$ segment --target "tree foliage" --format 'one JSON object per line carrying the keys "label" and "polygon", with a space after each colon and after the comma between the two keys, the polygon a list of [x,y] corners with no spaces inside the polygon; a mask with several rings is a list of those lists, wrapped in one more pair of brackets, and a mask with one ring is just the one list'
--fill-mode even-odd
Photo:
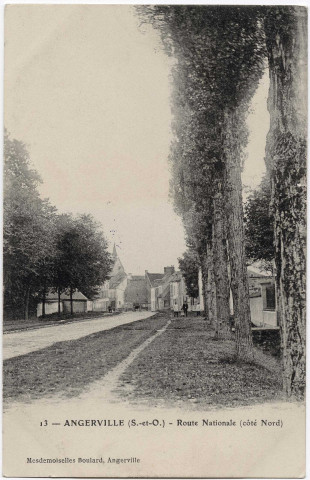
{"label": "tree foliage", "polygon": [[55,207],[46,199],[40,197],[38,186],[41,180],[38,174],[32,167],[26,146],[21,142],[11,138],[5,131],[4,144],[4,251],[3,255],[4,269],[4,304],[6,313],[14,317],[28,316],[29,303],[34,306],[52,288],[60,292],[70,289],[73,291],[78,289],[87,296],[91,297],[95,293],[98,286],[104,282],[112,266],[107,249],[107,242],[98,223],[89,215],[80,215],[75,218],[71,215],[58,215]]}
{"label": "tree foliage", "polygon": [[252,262],[259,260],[265,262],[270,265],[274,258],[275,253],[274,246],[273,217],[271,207],[271,187],[269,178],[266,175],[262,180],[258,188],[252,191],[248,197],[245,206],[245,224],[246,246],[246,253],[249,261]]}
{"label": "tree foliage", "polygon": [[58,227],[56,245],[57,252],[55,266],[55,286],[62,291],[69,290],[73,291],[78,290],[85,294],[88,298],[92,298],[97,292],[99,287],[106,279],[111,268],[112,261],[107,250],[108,244],[104,237],[99,224],[89,215],[80,215],[76,217],[67,214],[58,216]]}
{"label": "tree foliage", "polygon": [[199,295],[198,279],[199,265],[199,260],[195,251],[188,249],[180,259],[178,257],[179,267],[185,280],[186,288],[187,292],[190,297],[197,298]]}
{"label": "tree foliage", "polygon": [[[237,352],[239,358],[253,358],[250,324],[249,292],[245,262],[245,247],[242,200],[241,172],[243,160],[243,149],[247,142],[247,131],[245,121],[251,99],[268,59],[270,82],[268,105],[271,121],[267,139],[266,162],[272,185],[271,200],[273,215],[273,235],[267,206],[269,193],[263,185],[249,200],[246,211],[247,253],[253,258],[275,258],[278,302],[283,350],[285,387],[288,394],[304,392],[305,384],[305,214],[307,109],[305,99],[307,95],[307,13],[305,8],[296,6],[182,6],[152,5],[138,7],[139,12],[159,30],[167,53],[176,59],[173,71],[173,88],[174,140],[171,151],[172,173],[172,191],[177,210],[182,216],[188,237],[193,245],[206,247],[206,251],[218,253],[219,241],[214,233],[223,231],[214,214],[214,199],[222,195],[226,210],[226,231],[231,271],[231,280],[236,326]],[[189,225],[195,225],[203,211],[207,217],[193,233]],[[215,265],[218,255],[212,255],[213,267],[218,272]],[[220,285],[219,281],[216,286],[217,296]],[[208,248],[212,236],[212,248]],[[273,236],[275,253],[272,247]]]}
{"label": "tree foliage", "polygon": [[[174,140],[171,149],[172,176],[171,189],[177,211],[182,217],[187,235],[198,248],[197,252],[201,258],[213,251],[212,260],[215,272],[222,272],[215,276],[217,303],[217,317],[225,335],[229,335],[229,294],[227,270],[226,234],[230,248],[229,256],[231,264],[233,294],[236,319],[238,356],[252,357],[251,346],[249,297],[247,275],[245,265],[241,192],[241,171],[243,159],[243,149],[247,142],[247,130],[245,121],[249,104],[263,71],[265,52],[264,36],[260,18],[260,11],[255,7],[207,6],[159,6],[138,7],[139,11],[159,30],[167,52],[177,60],[172,72],[173,84],[172,104]],[[215,200],[217,199],[217,211],[226,205],[226,212],[214,216]],[[235,223],[226,229],[223,217],[225,213],[227,220]],[[191,231],[189,225],[196,225],[195,233]],[[202,261],[202,267],[211,263]],[[224,301],[227,308],[221,308]]]}
{"label": "tree foliage", "polygon": [[31,168],[28,152],[24,144],[16,140],[12,140],[9,135],[5,132],[4,145],[4,252],[3,256],[4,262],[4,305],[10,307],[17,315],[23,308],[27,317],[29,298],[31,294],[36,295],[44,284],[51,281],[51,265],[53,261],[54,250],[55,214],[56,210],[48,201],[40,198],[37,186],[41,180],[36,171]]}

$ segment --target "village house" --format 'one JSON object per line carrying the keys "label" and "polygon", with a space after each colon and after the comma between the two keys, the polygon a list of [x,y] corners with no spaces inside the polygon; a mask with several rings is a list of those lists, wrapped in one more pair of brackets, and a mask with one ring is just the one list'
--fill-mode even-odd
{"label": "village house", "polygon": [[[254,327],[268,327],[272,328],[278,326],[276,308],[275,285],[275,279],[271,274],[253,265],[252,265],[247,268],[249,283],[250,304],[251,320]],[[200,304],[202,310],[204,310],[204,305],[202,277],[201,270],[200,270],[198,279]],[[232,293],[230,296],[230,306],[231,312],[233,315],[233,306]]]}
{"label": "village house", "polygon": [[258,327],[263,327],[267,326],[276,327],[278,324],[277,319],[276,308],[275,285],[275,278],[270,273],[261,270],[252,265],[247,269],[249,278],[250,304],[251,314],[251,320],[254,325]]}
{"label": "village house", "polygon": [[188,311],[194,311],[200,313],[199,299],[193,299],[187,295],[186,287],[184,278],[181,272],[175,272],[174,266],[164,267],[164,275],[159,279],[154,280],[151,290],[151,310],[154,311],[172,310],[175,308],[180,312],[184,303],[188,303]]}
{"label": "village house", "polygon": [[150,310],[154,311],[159,308],[155,308],[156,299],[155,298],[155,293],[152,289],[157,286],[159,281],[163,278],[164,274],[165,273],[149,273],[146,269],[145,271],[145,276],[147,292],[147,296],[148,310]]}
{"label": "village house", "polygon": [[154,281],[153,279],[153,284],[151,288],[151,306],[150,308],[148,307],[151,311],[156,311],[159,309],[158,302],[159,284],[160,286],[161,279],[155,279]]}
{"label": "village house", "polygon": [[[45,313],[46,315],[50,315],[54,313],[58,313],[58,305],[59,301],[57,292],[53,293],[54,292],[50,291],[46,294],[45,299]],[[37,317],[41,317],[43,313],[43,303],[42,301],[38,303],[37,308]],[[61,300],[59,305],[61,314],[63,311],[63,304]]]}
{"label": "village house", "polygon": [[126,273],[122,263],[118,255],[115,244],[114,246],[112,255],[113,261],[113,266],[109,278],[101,287],[95,299],[92,303],[92,309],[95,311],[122,310],[147,308],[148,303],[147,296],[147,286],[145,276],[138,276]]}
{"label": "village house", "polygon": [[[72,297],[73,301],[73,312],[76,313],[87,312],[87,297],[79,291],[78,290],[73,293]],[[62,294],[61,297],[63,304],[63,309],[64,313],[69,313],[71,312],[71,308],[70,295],[68,294]]]}
{"label": "village house", "polygon": [[171,307],[170,296],[170,283],[172,280],[174,272],[175,274],[175,270],[174,266],[167,266],[169,267],[164,267],[164,275],[161,280],[157,288],[158,288],[158,293],[157,297],[158,305],[158,309],[161,310],[170,309]]}
{"label": "village house", "polygon": [[152,311],[169,309],[171,308],[170,295],[170,282],[175,271],[174,266],[164,267],[164,274],[161,279],[156,280],[152,289],[153,291],[152,296],[153,302],[152,307]]}
{"label": "village house", "polygon": [[[72,294],[73,306],[73,312],[75,313],[88,312],[88,298],[79,291],[77,290]],[[46,294],[45,301],[45,315],[50,315],[58,312],[58,304],[59,302],[58,297],[58,293],[51,290]],[[60,303],[59,305],[60,309],[60,313],[71,313],[71,306],[70,295],[66,293],[62,293],[60,297]],[[43,305],[42,300],[37,306],[37,317],[41,317],[43,313]]]}
{"label": "village house", "polygon": [[147,289],[145,276],[140,276],[128,274],[127,279],[127,286],[125,292],[125,309],[148,309]]}
{"label": "village house", "polygon": [[[177,306],[178,311],[181,311],[183,304],[189,300],[186,293],[186,288],[184,279],[181,272],[176,272],[171,276],[170,283],[170,308],[173,309]],[[189,303],[189,310],[191,306]]]}
{"label": "village house", "polygon": [[120,259],[117,253],[115,244],[114,244],[112,256],[113,261],[113,265],[112,270],[110,274],[110,278],[104,282],[104,283],[100,288],[98,293],[93,303],[92,309],[95,311],[107,311],[110,309],[114,311],[123,309],[125,305],[125,292],[127,285],[127,275],[122,264]]}

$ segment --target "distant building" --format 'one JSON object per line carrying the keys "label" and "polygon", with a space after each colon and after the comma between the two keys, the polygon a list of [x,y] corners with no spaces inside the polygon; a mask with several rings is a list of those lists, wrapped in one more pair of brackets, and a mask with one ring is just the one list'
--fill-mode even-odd
{"label": "distant building", "polygon": [[[173,309],[176,307],[178,311],[181,311],[182,307],[184,303],[188,302],[188,300],[185,283],[184,278],[180,272],[176,272],[171,276],[170,283],[170,308]],[[189,303],[189,308],[191,306]]]}
{"label": "distant building", "polygon": [[152,299],[151,311],[170,309],[170,281],[175,271],[174,266],[164,267],[164,273],[161,278],[153,281],[153,286],[151,287],[152,295],[151,293]]}
{"label": "distant building", "polygon": [[[249,283],[250,302],[251,320],[253,325],[259,327],[265,326],[274,327],[278,325],[276,309],[275,278],[269,273],[253,265],[252,265],[247,268]],[[199,277],[199,295],[201,308],[204,309],[203,289],[201,271]],[[231,312],[233,315],[233,304],[232,295],[230,295],[230,306]]]}
{"label": "distant building", "polygon": [[151,308],[148,308],[152,310],[150,311],[155,311],[159,310],[158,297],[159,292],[160,294],[161,289],[159,288],[161,280],[159,279],[153,281],[153,285],[151,288]]}
{"label": "distant building", "polygon": [[[79,291],[75,291],[72,296],[73,302],[73,312],[76,313],[87,312],[87,297],[80,292]],[[71,308],[70,295],[68,294],[62,294],[61,297],[63,304],[63,309],[64,313],[69,313],[71,312]]]}
{"label": "distant building", "polygon": [[[73,302],[74,312],[91,311],[103,312],[121,310],[144,309],[148,309],[148,295],[147,280],[146,276],[140,276],[127,274],[118,255],[115,244],[114,244],[112,256],[113,262],[112,270],[107,280],[98,288],[98,292],[93,300],[89,300],[80,292],[76,291],[73,295]],[[47,314],[58,313],[58,295],[50,292],[46,297],[45,310]],[[61,294],[61,299],[60,312],[70,312],[70,297],[65,294]],[[37,311],[38,316],[42,315],[42,303],[39,303]],[[159,274],[162,278],[165,274]],[[150,274],[151,279],[154,274]]]}
{"label": "distant building", "polygon": [[[72,294],[73,306],[73,312],[76,313],[86,312],[88,309],[88,298],[79,291],[77,290]],[[47,294],[45,298],[45,314],[48,315],[55,313],[58,313],[58,293],[53,293],[51,289]],[[60,297],[60,313],[71,313],[71,306],[70,295],[66,293],[62,293]],[[43,305],[42,300],[37,306],[37,317],[42,316],[43,310]]]}
{"label": "distant building", "polygon": [[114,246],[112,255],[113,261],[113,267],[108,279],[100,288],[96,298],[93,302],[92,308],[94,311],[123,310],[141,309],[142,308],[147,309],[148,304],[147,291],[147,284],[145,276],[138,276],[130,274],[127,274],[119,257],[115,245]]}
{"label": "distant building", "polygon": [[181,272],[175,272],[174,266],[164,267],[164,273],[162,278],[153,280],[153,285],[151,289],[151,310],[154,311],[172,310],[176,309],[180,312],[184,303],[188,303],[188,311],[200,312],[199,300],[191,298],[187,294],[185,282]]}
{"label": "distant building", "polygon": [[171,307],[170,294],[170,282],[172,281],[175,270],[174,266],[167,266],[169,267],[164,267],[164,275],[161,280],[157,288],[158,288],[158,293],[157,297],[158,305],[158,309],[161,310],[170,309]]}
{"label": "distant building", "polygon": [[156,286],[158,282],[159,281],[163,278],[164,274],[165,273],[149,273],[146,269],[145,271],[146,287],[147,291],[147,295],[148,309],[154,311],[156,310],[155,305],[155,300],[154,293],[154,291],[152,296],[152,288]]}
{"label": "distant building", "polygon": [[110,278],[102,285],[98,293],[96,298],[93,302],[93,310],[98,311],[119,310],[125,308],[125,292],[127,285],[127,275],[117,253],[115,244],[114,244],[112,256],[113,261],[113,265],[112,270],[110,274]]}
{"label": "distant building", "polygon": [[275,283],[275,278],[268,272],[262,270],[252,265],[247,268],[249,283],[250,298],[251,320],[255,326],[272,326],[274,327],[278,325],[277,319],[276,308]]}
{"label": "distant building", "polygon": [[146,280],[145,276],[139,276],[128,274],[127,277],[127,286],[125,290],[125,305],[126,309],[148,309],[148,300],[147,291]]}

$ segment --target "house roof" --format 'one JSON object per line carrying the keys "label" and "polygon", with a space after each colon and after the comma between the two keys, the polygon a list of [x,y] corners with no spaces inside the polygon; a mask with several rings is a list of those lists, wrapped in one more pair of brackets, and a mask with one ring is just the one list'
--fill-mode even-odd
{"label": "house roof", "polygon": [[162,276],[162,278],[156,279],[153,283],[152,287],[157,287],[161,285],[165,288],[163,289],[170,288],[169,286],[171,282],[180,282],[182,278],[182,276],[181,272],[175,272],[173,273],[167,273]]}
{"label": "house roof", "polygon": [[151,273],[147,272],[146,274],[148,277],[152,287],[153,286],[156,284],[153,282],[160,280],[164,277],[164,273]]}
{"label": "house roof", "polygon": [[180,282],[182,278],[182,274],[179,270],[178,272],[174,272],[171,276],[170,280],[168,281],[173,282]]}
{"label": "house roof", "polygon": [[[79,291],[75,291],[72,296],[72,299],[75,300],[87,300],[87,297],[84,295]],[[65,293],[64,293],[62,294],[61,295],[61,299],[64,300],[70,300],[70,295]]]}
{"label": "house roof", "polygon": [[109,284],[109,288],[112,289],[116,288],[127,276],[125,272],[122,270],[121,270],[117,273],[110,279]]}
{"label": "house roof", "polygon": [[263,261],[257,260],[247,267],[248,272],[254,276],[256,274],[257,277],[271,277],[273,276],[272,271],[270,271],[267,267],[267,271],[266,268],[266,266]]}
{"label": "house roof", "polygon": [[163,299],[167,299],[170,298],[170,284],[168,283],[163,290],[162,297]]}
{"label": "house roof", "polygon": [[169,272],[165,274],[162,278],[160,282],[163,285],[167,285],[165,284],[172,282],[170,281],[174,281],[173,279],[175,278],[176,272],[171,273]]}
{"label": "house roof", "polygon": [[247,266],[247,271],[249,276],[252,277],[256,277],[260,278],[273,276],[271,274],[265,271],[261,270],[258,268],[252,265],[248,267]]}
{"label": "house roof", "polygon": [[[47,302],[48,301],[58,300],[58,293],[50,290],[45,297]],[[87,301],[87,297],[77,290],[78,291],[73,292],[72,297],[73,300],[82,300]],[[63,300],[70,300],[70,294],[64,293],[62,293],[60,297],[62,301]]]}

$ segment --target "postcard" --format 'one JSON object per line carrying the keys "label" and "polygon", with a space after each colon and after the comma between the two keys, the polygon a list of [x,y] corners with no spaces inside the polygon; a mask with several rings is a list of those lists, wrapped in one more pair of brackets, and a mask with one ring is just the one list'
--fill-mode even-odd
{"label": "postcard", "polygon": [[302,478],[305,474],[306,299],[307,8],[302,6],[198,5],[161,4],[156,5],[58,4],[12,4],[5,7],[4,115],[3,386],[3,475],[7,477],[196,478]]}

